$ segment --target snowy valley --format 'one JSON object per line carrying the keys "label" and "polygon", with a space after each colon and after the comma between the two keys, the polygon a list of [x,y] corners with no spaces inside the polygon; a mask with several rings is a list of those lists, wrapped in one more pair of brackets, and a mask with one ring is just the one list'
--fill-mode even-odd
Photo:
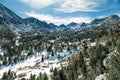
{"label": "snowy valley", "polygon": [[86,22],[78,23],[72,22],[66,25],[62,24],[60,25],[56,25],[52,23],[48,23],[44,21],[41,21],[35,18],[31,17],[23,19],[17,15],[11,10],[6,7],[0,3],[0,80],[120,80],[120,67],[119,69],[120,63],[120,17],[117,15],[112,15],[102,18],[92,20],[90,23],[84,23]]}

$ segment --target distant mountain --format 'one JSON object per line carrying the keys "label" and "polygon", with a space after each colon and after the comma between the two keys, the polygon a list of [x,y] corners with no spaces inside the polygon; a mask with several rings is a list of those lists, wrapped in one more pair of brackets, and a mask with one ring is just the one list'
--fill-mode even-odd
{"label": "distant mountain", "polygon": [[18,34],[25,32],[35,32],[48,31],[52,31],[56,30],[57,26],[53,24],[52,23],[48,24],[44,21],[40,21],[37,19],[32,17],[24,19],[23,19],[17,15],[11,10],[4,6],[5,5],[0,4],[0,25],[3,25],[7,27],[16,34],[20,35]]}
{"label": "distant mountain", "polygon": [[120,21],[120,17],[116,15],[112,15],[104,18],[99,19],[95,19],[90,22],[89,26],[96,26],[101,25],[107,23],[113,23],[119,21]]}
{"label": "distant mountain", "polygon": [[120,21],[120,17],[116,15],[112,15],[104,18],[96,19],[93,20],[89,23],[81,22],[83,23],[78,23],[72,22],[69,24],[65,26],[64,24],[60,25],[59,27],[63,28],[62,29],[62,30],[67,31],[72,31],[70,30],[75,31],[76,31],[89,27],[93,27],[101,25],[108,25],[108,23],[112,23],[111,24],[116,22],[119,21]]}
{"label": "distant mountain", "polygon": [[113,24],[119,21],[120,21],[120,17],[116,15],[112,15],[104,18],[96,19],[93,20],[89,23],[83,23],[85,22],[79,23],[75,23],[73,22],[67,25],[67,28],[75,30],[79,30],[89,27],[93,27],[101,25],[106,25],[106,26],[110,24]]}
{"label": "distant mountain", "polygon": [[51,23],[49,24],[44,21],[41,21],[35,18],[31,17],[23,19],[24,23],[28,26],[30,26],[35,30],[37,30],[37,32],[40,31],[49,30],[47,31],[52,31],[56,30],[57,26]]}
{"label": "distant mountain", "polygon": [[117,15],[112,15],[108,17],[107,17],[105,21],[115,22],[116,21],[120,21],[120,17]]}
{"label": "distant mountain", "polygon": [[72,22],[66,26],[72,26],[79,25],[77,23],[73,22]]}
{"label": "distant mountain", "polygon": [[59,31],[62,31],[66,29],[66,25],[62,24],[59,26],[58,27]]}
{"label": "distant mountain", "polygon": [[15,23],[22,23],[22,18],[21,18],[18,16],[12,11],[6,7],[1,4],[0,5],[0,20],[1,22],[5,22],[6,24]]}
{"label": "distant mountain", "polygon": [[20,34],[18,33],[21,32],[22,30],[22,32],[26,31],[25,26],[25,25],[22,18],[17,15],[11,10],[1,4],[0,5],[0,24],[6,26],[7,27],[11,30],[16,34]]}
{"label": "distant mountain", "polygon": [[51,32],[56,31],[77,31],[88,27],[92,27],[100,25],[104,25],[108,26],[107,25],[115,22],[120,21],[120,17],[116,15],[111,15],[111,16],[99,19],[95,19],[90,22],[91,23],[87,23],[81,22],[83,23],[77,23],[73,22],[67,25],[61,24],[60,26],[54,25],[56,24],[50,23],[48,24],[47,22],[38,20],[38,19],[31,17],[23,19],[17,15],[11,10],[4,6],[5,5],[0,4],[0,25],[3,25],[7,27],[13,32],[18,35],[21,33],[27,32],[32,33],[38,33],[47,31]]}
{"label": "distant mountain", "polygon": [[75,23],[73,22],[67,25],[68,30],[69,29],[71,29],[75,31],[83,29],[87,27],[87,23],[81,22],[83,23]]}
{"label": "distant mountain", "polygon": [[103,23],[106,18],[102,18],[100,19],[95,19],[90,22],[89,26],[96,26],[102,23],[102,21]]}
{"label": "distant mountain", "polygon": [[120,17],[116,15],[112,15],[108,17],[107,16],[103,23],[105,24],[106,23],[112,23],[120,21]]}

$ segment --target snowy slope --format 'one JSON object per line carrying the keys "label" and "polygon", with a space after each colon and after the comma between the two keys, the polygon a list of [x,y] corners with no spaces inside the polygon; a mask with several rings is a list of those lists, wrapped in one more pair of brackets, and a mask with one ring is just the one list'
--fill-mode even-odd
{"label": "snowy slope", "polygon": [[[46,53],[44,50],[41,54],[41,55],[34,55],[29,58],[28,59],[24,61],[13,65],[7,66],[3,66],[0,70],[0,78],[2,78],[4,72],[6,72],[10,70],[13,72],[15,72],[17,77],[15,80],[17,80],[23,78],[29,78],[31,74],[35,74],[37,76],[40,72],[42,73],[46,73],[47,75],[51,75],[51,74],[50,70],[56,68],[60,69],[62,63],[64,65],[62,66],[67,66],[67,62],[64,62],[60,63],[61,60],[71,56],[71,55],[76,53],[78,51],[72,50],[70,51],[58,53],[56,54],[60,54],[60,55],[64,57],[62,58],[58,59],[57,56],[52,56],[47,59],[44,60],[44,62],[41,62],[41,59],[42,55],[47,55],[46,54]],[[24,74],[26,74],[22,77],[18,77],[23,74]],[[64,56],[63,55],[64,53]]]}

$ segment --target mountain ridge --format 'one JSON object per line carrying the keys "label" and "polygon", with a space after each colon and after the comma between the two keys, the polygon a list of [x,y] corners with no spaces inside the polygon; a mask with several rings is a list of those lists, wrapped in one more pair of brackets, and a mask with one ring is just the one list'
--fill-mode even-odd
{"label": "mountain ridge", "polygon": [[81,22],[83,23],[78,23],[72,22],[67,25],[62,24],[59,26],[56,25],[52,23],[48,23],[44,21],[40,21],[40,20],[33,17],[24,18],[24,19],[18,16],[18,15],[8,8],[1,4],[0,5],[0,24],[7,26],[9,29],[10,27],[10,30],[17,34],[24,32],[33,32],[37,33],[47,31],[51,32],[56,31],[77,31],[88,27],[92,27],[100,25],[104,23],[105,24],[111,23],[112,21],[112,23],[118,21],[120,21],[120,17],[116,15],[111,15],[107,17],[98,19],[97,18],[93,20],[89,23]]}

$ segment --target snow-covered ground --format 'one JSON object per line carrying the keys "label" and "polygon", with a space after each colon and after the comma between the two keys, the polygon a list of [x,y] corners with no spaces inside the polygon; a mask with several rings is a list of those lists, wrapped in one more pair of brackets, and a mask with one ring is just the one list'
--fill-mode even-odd
{"label": "snow-covered ground", "polygon": [[105,59],[103,61],[104,66],[105,66],[109,65],[106,63],[109,58],[110,60],[110,57],[116,53],[116,50],[114,50],[108,54],[107,55]]}
{"label": "snow-covered ground", "polygon": [[[56,69],[61,69],[61,63],[63,66],[67,66],[69,64],[65,61],[62,62],[60,61],[69,57],[74,54],[77,54],[78,52],[77,50],[73,50],[67,51],[68,50],[63,50],[63,52],[56,53],[56,55],[54,56],[50,56],[49,54],[45,49],[44,51],[40,53],[36,52],[35,51],[36,55],[33,55],[27,59],[23,61],[13,65],[5,66],[0,68],[0,78],[2,78],[4,72],[8,72],[10,70],[15,73],[16,73],[17,78],[15,80],[21,79],[22,78],[26,78],[26,79],[30,77],[32,75],[30,74],[38,76],[39,73],[45,73],[49,76],[50,76],[52,72],[51,73],[51,69],[58,68]],[[42,56],[46,57],[46,58],[43,62],[41,62]],[[95,46],[96,45],[95,41],[94,43],[91,43],[91,46]],[[24,51],[21,53],[26,54],[27,54],[27,51]],[[18,41],[16,41],[16,45],[19,45]],[[80,45],[79,47],[81,48],[79,49],[78,50],[82,49]],[[48,57],[49,55],[49,58],[47,58]]]}
{"label": "snow-covered ground", "polygon": [[105,73],[103,74],[101,74],[94,79],[96,80],[106,80],[106,78]]}
{"label": "snow-covered ground", "polygon": [[13,72],[15,72],[17,77],[15,80],[17,80],[23,78],[29,78],[31,74],[35,74],[37,76],[40,72],[42,73],[46,73],[48,76],[52,74],[51,73],[50,70],[56,68],[60,69],[61,68],[61,64],[63,64],[63,66],[67,66],[67,62],[63,61],[65,62],[60,62],[61,60],[66,58],[72,55],[73,54],[77,53],[77,51],[75,50],[71,50],[69,51],[58,53],[56,54],[59,54],[63,57],[59,59],[58,60],[57,56],[52,56],[47,59],[44,60],[44,62],[41,62],[41,56],[44,55],[46,55],[46,53],[44,50],[41,54],[41,55],[36,55],[38,56],[33,55],[33,56],[24,61],[13,65],[1,67],[0,70],[0,78],[2,78],[4,72],[8,72],[10,70]]}

